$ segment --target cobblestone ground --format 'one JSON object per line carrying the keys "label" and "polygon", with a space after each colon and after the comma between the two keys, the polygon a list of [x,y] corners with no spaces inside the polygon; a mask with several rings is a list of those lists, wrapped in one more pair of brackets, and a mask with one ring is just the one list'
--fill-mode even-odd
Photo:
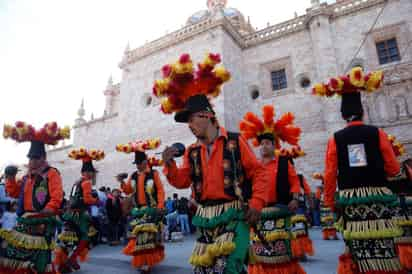
{"label": "cobblestone ground", "polygon": [[[121,247],[111,247],[104,245],[95,248],[91,253],[89,262],[83,265],[81,271],[77,272],[79,274],[125,274],[138,273],[138,271],[132,268],[130,264],[130,258],[121,254]],[[332,274],[336,273],[337,260],[339,255],[343,250],[343,241],[325,241],[321,240],[321,235],[320,230],[315,229],[311,231],[311,237],[314,242],[316,253],[314,257],[310,257],[302,265],[308,274]],[[192,249],[194,237],[191,237],[180,243],[170,243],[166,244],[166,258],[161,265],[156,266],[153,270],[152,274],[189,274],[191,269],[188,263],[188,259]]]}

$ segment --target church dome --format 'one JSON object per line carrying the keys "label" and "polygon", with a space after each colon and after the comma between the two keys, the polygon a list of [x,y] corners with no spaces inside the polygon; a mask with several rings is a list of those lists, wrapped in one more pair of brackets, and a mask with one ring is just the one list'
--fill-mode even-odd
{"label": "church dome", "polygon": [[189,25],[194,24],[204,20],[211,17],[217,10],[222,10],[225,17],[230,20],[231,23],[242,33],[246,33],[253,30],[249,22],[246,21],[242,13],[236,8],[226,7],[227,0],[208,0],[207,5],[208,9],[199,11],[190,16],[186,23]]}

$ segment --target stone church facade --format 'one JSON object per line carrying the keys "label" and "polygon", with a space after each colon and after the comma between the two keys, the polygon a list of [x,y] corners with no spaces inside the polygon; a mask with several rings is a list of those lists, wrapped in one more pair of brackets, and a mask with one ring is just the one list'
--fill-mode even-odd
{"label": "stone church facade", "polygon": [[[107,157],[96,165],[99,170],[98,186],[118,186],[113,176],[119,172],[133,172],[132,156],[115,152],[115,144],[138,139],[160,137],[165,145],[178,141],[188,144],[195,141],[186,126],[174,123],[173,116],[160,114],[158,100],[152,96],[153,81],[161,77],[160,70],[163,64],[175,61],[181,53],[190,53],[194,62],[201,61],[207,51],[222,54],[223,65],[232,73],[232,80],[224,86],[223,95],[213,101],[220,123],[232,131],[238,131],[238,123],[247,111],[259,111],[264,104],[274,104],[278,115],[288,111],[295,112],[296,122],[303,130],[301,145],[308,155],[296,161],[298,170],[308,178],[315,171],[323,171],[324,154],[328,137],[336,130],[344,125],[339,113],[340,99],[328,100],[311,95],[311,86],[332,76],[346,73],[352,66],[361,65],[366,71],[380,69],[385,72],[385,83],[381,91],[363,97],[367,122],[381,127],[387,132],[396,136],[406,146],[408,153],[412,151],[412,0],[341,0],[329,5],[315,0],[311,0],[311,5],[305,14],[284,22],[256,31],[245,17],[236,9],[227,7],[226,0],[208,0],[208,10],[198,12],[189,18],[185,27],[135,49],[126,48],[119,66],[122,71],[121,83],[114,84],[110,79],[103,93],[106,99],[104,114],[98,118],[85,121],[83,107],[80,108],[74,126],[73,144],[50,149],[49,160],[62,171],[66,192],[79,175],[80,163],[67,159],[68,150],[82,145],[105,150]],[[175,190],[166,183],[166,188],[169,194]]]}

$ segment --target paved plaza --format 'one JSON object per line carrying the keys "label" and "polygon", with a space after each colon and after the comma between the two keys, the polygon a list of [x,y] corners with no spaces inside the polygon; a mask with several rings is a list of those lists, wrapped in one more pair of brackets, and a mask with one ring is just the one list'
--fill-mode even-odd
{"label": "paved plaza", "polygon": [[[82,270],[76,273],[83,274],[124,274],[139,273],[134,269],[130,266],[130,257],[121,254],[121,247],[111,247],[104,245],[95,248],[91,253],[89,263],[82,265]],[[321,235],[320,230],[315,229],[311,231],[311,236],[315,246],[316,252],[315,256],[309,258],[307,262],[301,263],[308,274],[332,274],[336,273],[337,260],[339,255],[343,249],[343,241],[325,241],[321,240]],[[159,265],[154,268],[152,273],[157,274],[189,274],[191,268],[188,263],[188,259],[191,253],[194,237],[191,237],[180,243],[168,243],[166,246],[166,259]]]}

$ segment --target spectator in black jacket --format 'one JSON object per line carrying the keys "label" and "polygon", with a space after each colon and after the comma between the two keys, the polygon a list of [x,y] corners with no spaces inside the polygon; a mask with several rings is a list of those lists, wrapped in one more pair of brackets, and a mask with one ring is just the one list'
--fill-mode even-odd
{"label": "spectator in black jacket", "polygon": [[109,222],[109,239],[110,245],[118,245],[120,242],[120,229],[122,213],[120,197],[121,192],[117,189],[113,189],[112,194],[107,200],[106,205],[106,209]]}

